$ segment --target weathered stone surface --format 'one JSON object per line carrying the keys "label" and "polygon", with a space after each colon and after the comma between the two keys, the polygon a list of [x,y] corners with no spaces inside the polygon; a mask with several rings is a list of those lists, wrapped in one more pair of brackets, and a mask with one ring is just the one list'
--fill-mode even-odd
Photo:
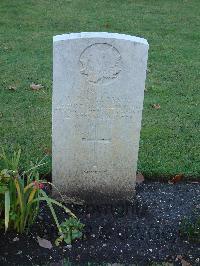
{"label": "weathered stone surface", "polygon": [[74,33],[55,36],[54,40],[53,103],[53,182],[61,192],[70,197],[77,197],[90,201],[95,199],[118,200],[131,199],[134,191],[142,113],[148,51],[148,44],[145,39],[121,34],[103,33]]}

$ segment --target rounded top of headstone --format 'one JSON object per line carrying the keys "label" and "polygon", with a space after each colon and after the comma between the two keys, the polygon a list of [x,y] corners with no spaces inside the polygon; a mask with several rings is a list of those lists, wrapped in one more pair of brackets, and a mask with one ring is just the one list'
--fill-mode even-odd
{"label": "rounded top of headstone", "polygon": [[113,39],[124,40],[142,44],[149,46],[147,40],[143,38],[138,37],[129,35],[116,33],[100,32],[83,32],[79,33],[74,33],[58,35],[54,36],[53,39],[54,42],[60,41],[77,39],[88,38],[108,38]]}

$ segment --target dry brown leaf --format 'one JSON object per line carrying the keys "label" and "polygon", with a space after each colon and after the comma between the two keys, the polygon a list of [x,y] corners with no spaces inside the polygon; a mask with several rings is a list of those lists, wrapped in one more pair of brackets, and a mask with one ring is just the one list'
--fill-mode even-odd
{"label": "dry brown leaf", "polygon": [[51,155],[52,154],[52,150],[49,148],[45,148],[44,151],[46,155]]}
{"label": "dry brown leaf", "polygon": [[192,266],[190,263],[183,259],[181,259],[181,262],[182,266]]}
{"label": "dry brown leaf", "polygon": [[40,84],[31,83],[30,88],[35,91],[37,91],[43,88],[44,86]]}
{"label": "dry brown leaf", "polygon": [[175,261],[181,260],[182,259],[182,255],[177,255]]}
{"label": "dry brown leaf", "polygon": [[40,246],[44,248],[51,249],[53,248],[51,247],[53,247],[51,242],[48,240],[41,238],[38,236],[37,235],[37,239]]}
{"label": "dry brown leaf", "polygon": [[173,184],[174,184],[181,181],[183,177],[183,174],[179,174],[175,175],[171,180],[170,179],[168,183]]}
{"label": "dry brown leaf", "polygon": [[184,258],[180,255],[177,255],[176,260],[175,261],[181,260],[179,261],[181,261],[181,265],[184,266],[192,266],[190,263],[183,259]]}
{"label": "dry brown leaf", "polygon": [[104,27],[109,28],[110,26],[107,22],[104,26]]}
{"label": "dry brown leaf", "polygon": [[160,104],[153,104],[152,106],[153,108],[158,110],[159,109],[161,108]]}
{"label": "dry brown leaf", "polygon": [[8,89],[12,91],[16,91],[17,90],[16,86],[9,86]]}
{"label": "dry brown leaf", "polygon": [[143,183],[144,181],[144,175],[143,177],[142,173],[138,172],[136,175],[136,183],[139,184]]}

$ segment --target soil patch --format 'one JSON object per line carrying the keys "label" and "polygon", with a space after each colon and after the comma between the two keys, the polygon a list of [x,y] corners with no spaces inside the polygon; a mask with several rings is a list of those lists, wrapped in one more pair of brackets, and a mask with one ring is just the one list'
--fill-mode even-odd
{"label": "soil patch", "polygon": [[[200,265],[200,242],[195,242],[191,243],[185,238],[181,238],[179,234],[179,223],[185,217],[193,217],[195,210],[200,212],[200,183],[186,183],[170,184],[154,182],[139,184],[136,189],[136,199],[134,204],[125,203],[121,205],[116,206],[109,204],[103,206],[99,205],[82,206],[73,205],[69,206],[85,225],[84,238],[74,242],[72,246],[68,245],[63,245],[59,247],[53,246],[51,250],[40,247],[37,241],[37,236],[50,240],[53,244],[57,235],[57,231],[52,219],[51,214],[47,212],[45,206],[41,206],[40,214],[36,224],[32,227],[31,232],[27,235],[17,235],[11,232],[5,234],[1,230],[0,247],[0,265],[62,265],[64,260],[69,261],[73,264],[83,265],[89,263],[119,263],[128,265],[132,264],[139,265],[151,265],[152,262],[171,262],[175,265],[182,265],[183,259],[192,265]],[[60,211],[59,216],[61,220],[64,216]]]}

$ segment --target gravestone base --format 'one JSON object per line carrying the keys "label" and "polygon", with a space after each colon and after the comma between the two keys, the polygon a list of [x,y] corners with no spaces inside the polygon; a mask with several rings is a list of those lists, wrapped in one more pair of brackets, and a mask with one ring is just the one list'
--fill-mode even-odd
{"label": "gravestone base", "polygon": [[[76,186],[76,185],[72,186],[64,184],[64,187],[63,184],[57,184],[60,193],[55,189],[53,187],[53,197],[60,199],[64,200],[64,202],[80,203],[97,204],[105,204],[110,203],[115,204],[123,204],[126,202],[133,202],[135,198],[135,178],[133,178],[131,183],[126,186],[122,186],[119,183],[116,187],[117,182],[112,182],[116,185],[111,186],[105,185],[100,185],[96,186],[92,185],[83,187]],[[63,199],[61,197],[62,194]]]}

